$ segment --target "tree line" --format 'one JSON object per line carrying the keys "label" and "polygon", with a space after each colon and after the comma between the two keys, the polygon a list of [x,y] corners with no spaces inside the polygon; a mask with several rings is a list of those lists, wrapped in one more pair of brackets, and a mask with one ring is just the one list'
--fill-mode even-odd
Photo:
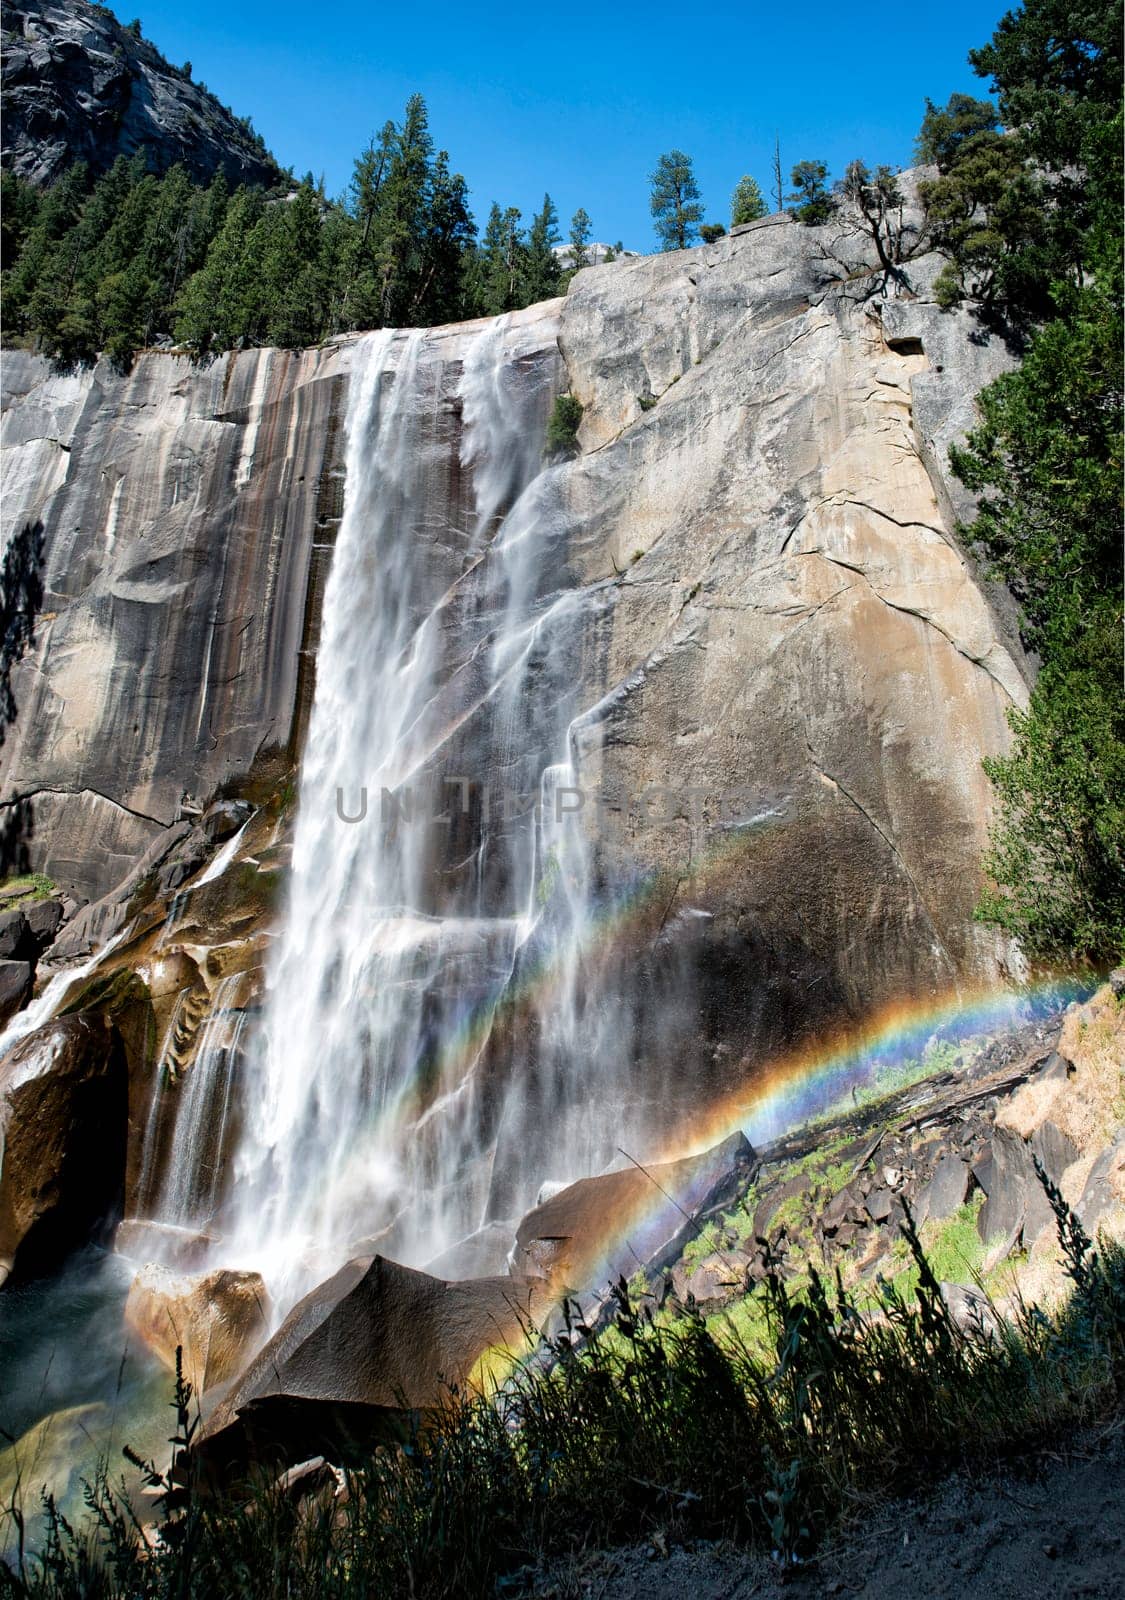
{"label": "tree line", "polygon": [[590,260],[591,223],[583,209],[572,220],[564,259],[558,213],[548,194],[528,226],[517,209],[493,205],[481,235],[469,210],[466,180],[451,169],[447,152],[434,149],[425,103],[418,94],[410,99],[401,123],[387,122],[356,160],[347,196],[332,202],[312,175],[272,190],[242,186],[231,193],[221,172],[206,186],[195,185],[181,166],[154,174],[143,149],[95,181],[80,163],[42,192],[9,172],[3,175],[1,258],[7,338],[26,339],[63,365],[88,362],[102,352],[123,366],[137,349],[171,340],[201,354],[252,344],[309,345],[340,332],[383,326],[428,325],[517,309],[561,292],[570,274]]}

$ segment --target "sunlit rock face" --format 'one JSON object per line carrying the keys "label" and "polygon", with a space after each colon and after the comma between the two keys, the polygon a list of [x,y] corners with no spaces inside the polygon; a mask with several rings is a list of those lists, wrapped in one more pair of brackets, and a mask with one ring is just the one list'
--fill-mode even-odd
{"label": "sunlit rock face", "polygon": [[39,570],[42,593],[34,622],[35,646],[11,674],[16,717],[0,753],[0,779],[9,817],[10,849],[84,899],[96,898],[118,882],[178,815],[183,794],[208,795],[225,780],[249,773],[261,752],[286,747],[294,737],[312,646],[310,605],[331,541],[342,491],[336,445],[346,362],[339,349],[301,354],[264,350],[228,355],[202,368],[183,357],[143,354],[126,378],[102,364],[78,376],[55,376],[42,359],[11,351],[4,358],[5,534]]}
{"label": "sunlit rock face", "polygon": [[[4,793],[33,807],[29,859],[90,895],[112,885],[175,818],[184,790],[204,801],[221,782],[246,779],[265,750],[303,751],[295,809],[274,831],[294,852],[251,1002],[226,979],[199,985],[226,1019],[207,1033],[206,1006],[186,997],[172,1028],[212,1043],[174,1049],[169,1089],[154,1074],[152,1112],[131,1104],[133,1126],[153,1128],[179,1188],[152,1220],[222,1241],[215,1259],[263,1274],[279,1307],[348,1255],[380,1253],[420,1266],[487,1224],[518,1219],[546,1180],[574,1180],[631,1154],[674,1153],[677,1127],[776,1048],[889,1001],[994,979],[999,947],[972,918],[989,805],[980,758],[1005,747],[1007,710],[1025,699],[1023,663],[952,532],[961,502],[943,464],[976,390],[1009,359],[968,317],[940,315],[926,297],[935,262],[913,262],[895,286],[871,274],[869,244],[842,221],[820,230],[769,218],[704,249],[622,262],[580,273],[567,297],[500,322],[344,340],[305,355],[247,351],[198,370],[181,357],[143,356],[130,377],[55,378],[28,357],[11,374],[17,527],[43,523],[45,593],[34,644],[16,671]],[[197,965],[244,878],[236,855],[199,915],[189,874],[168,917]],[[568,388],[585,407],[575,455],[545,461],[541,444],[553,396]],[[437,825],[379,813],[382,790],[408,805],[439,801]],[[192,1176],[190,1149],[206,1149],[207,1183]],[[270,1276],[287,1253],[286,1293]]]}

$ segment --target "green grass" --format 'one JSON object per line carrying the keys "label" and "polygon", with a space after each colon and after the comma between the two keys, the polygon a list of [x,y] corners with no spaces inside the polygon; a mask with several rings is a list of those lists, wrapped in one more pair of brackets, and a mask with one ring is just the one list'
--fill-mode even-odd
{"label": "green grass", "polygon": [[[912,1301],[894,1283],[880,1286],[868,1312],[842,1284],[828,1285],[812,1267],[798,1284],[775,1272],[732,1313],[706,1322],[695,1312],[670,1318],[637,1308],[622,1283],[612,1325],[599,1335],[573,1325],[519,1368],[493,1398],[454,1393],[400,1448],[384,1448],[350,1466],[346,1496],[313,1498],[300,1510],[274,1487],[243,1485],[240,1492],[203,1493],[192,1475],[192,1396],[178,1383],[175,1472],[149,1471],[157,1538],[146,1538],[107,1469],[88,1487],[86,1523],[70,1527],[49,1507],[50,1539],[41,1554],[23,1563],[22,1579],[0,1577],[0,1591],[45,1600],[82,1595],[88,1600],[273,1600],[352,1600],[409,1594],[419,1600],[474,1600],[519,1591],[519,1571],[557,1555],[651,1538],[733,1538],[785,1564],[808,1556],[837,1521],[893,1493],[911,1492],[958,1465],[977,1465],[1060,1438],[1066,1429],[1121,1415],[1125,1383],[1125,1249],[1088,1240],[1055,1191],[1052,1197],[1073,1292],[1057,1312],[1022,1307],[994,1333],[956,1327],[918,1237],[907,1228],[907,1246],[918,1284]],[[935,1263],[966,1247],[971,1206],[936,1231]]]}
{"label": "green grass", "polygon": [[8,910],[20,905],[50,898],[56,891],[56,885],[43,873],[32,873],[5,878],[0,883],[0,890],[3,894],[3,899],[0,903],[0,909]]}

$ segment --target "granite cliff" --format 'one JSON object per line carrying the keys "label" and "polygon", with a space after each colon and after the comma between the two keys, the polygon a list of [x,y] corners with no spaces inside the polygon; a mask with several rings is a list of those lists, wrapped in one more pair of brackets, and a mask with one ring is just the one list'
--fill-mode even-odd
{"label": "granite cliff", "polygon": [[81,0],[5,0],[2,9],[3,166],[35,184],[50,184],[75,161],[85,161],[95,175],[107,170],[118,155],[130,156],[144,146],[151,167],[159,171],[180,162],[195,181],[205,183],[221,169],[230,184],[274,184],[280,176],[277,165],[253,132],[206,89],[169,63],[153,45],[119,23],[110,9]]}
{"label": "granite cliff", "polygon": [[[1004,950],[972,917],[990,800],[979,760],[1006,744],[1006,711],[1025,700],[1025,667],[1002,614],[956,540],[959,493],[945,466],[947,445],[972,416],[972,396],[1009,358],[966,313],[941,313],[927,295],[937,262],[922,256],[892,285],[873,264],[870,241],[843,218],[819,230],[772,217],[701,248],[583,271],[565,298],[515,314],[496,330],[474,323],[391,340],[380,360],[400,393],[417,505],[391,531],[418,573],[410,604],[432,610],[434,686],[419,703],[420,773],[471,773],[474,783],[540,785],[564,732],[572,780],[584,795],[585,881],[606,886],[629,916],[598,959],[597,1003],[631,1019],[584,1068],[605,1115],[663,1135],[702,1101],[744,1080],[770,1052],[899,998],[969,990],[1002,974]],[[323,589],[345,490],[342,436],[349,384],[372,358],[351,336],[301,354],[246,350],[198,367],[182,356],[146,352],[125,377],[104,366],[62,377],[28,354],[4,364],[8,531],[34,554],[42,588],[31,643],[10,673],[15,715],[1,754],[9,861],[44,873],[86,908],[69,918],[39,973],[117,940],[85,1000],[117,1018],[129,1061],[129,1139],[120,1192],[136,1217],[175,1141],[175,1092],[219,1039],[236,1062],[256,1027],[293,835],[292,786],[312,693]],[[466,1214],[509,1220],[549,1176],[579,1109],[542,1100],[553,1021],[527,1003],[527,952],[493,994],[494,1019],[460,1089],[474,1085],[472,1159],[461,1144]],[[538,553],[523,605],[544,650],[523,672],[522,712],[503,726],[483,672],[497,606],[515,604],[494,533],[512,498],[501,485],[490,522],[474,510],[495,467],[465,437],[463,385],[487,333],[495,387],[533,476],[550,395],[569,390],[584,406],[575,454],[537,477],[526,536]],[[471,942],[397,978],[439,1035],[480,956],[477,916],[505,918],[521,822],[469,817],[420,861],[418,911]],[[548,924],[567,875],[540,850],[532,897]],[[526,1073],[540,1110],[513,1119],[507,1091]],[[259,808],[248,828],[206,805],[222,796]],[[659,827],[637,813],[638,796],[662,796]],[[295,928],[286,935],[298,955],[324,917]]]}

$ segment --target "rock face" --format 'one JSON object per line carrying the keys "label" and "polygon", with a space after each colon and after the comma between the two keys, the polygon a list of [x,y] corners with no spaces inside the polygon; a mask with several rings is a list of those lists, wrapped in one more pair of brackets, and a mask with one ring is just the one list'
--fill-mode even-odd
{"label": "rock face", "polygon": [[77,1016],[56,1020],[25,1039],[0,1062],[0,1283],[11,1273],[29,1277],[53,1269],[66,1254],[89,1239],[118,1215],[124,1187],[127,1114],[127,1081],[123,1051],[110,1028],[99,1019]]}
{"label": "rock face", "polygon": [[[461,377],[485,329],[465,324],[398,341],[388,381],[409,386],[404,436],[423,441],[425,498],[397,528],[421,572],[410,602],[433,618],[435,686],[418,715],[416,771],[436,780],[461,772],[496,790],[534,788],[565,751],[585,804],[588,882],[606,887],[615,938],[599,940],[590,1007],[614,1012],[588,1097],[560,1107],[545,1073],[534,951],[513,958],[512,876],[518,827],[467,814],[428,850],[416,966],[418,1051],[452,1034],[481,991],[492,1028],[444,1097],[466,1107],[467,1227],[520,1215],[544,1179],[602,1170],[619,1144],[648,1159],[621,1131],[640,1123],[660,1136],[799,1038],[892,1001],[995,979],[1003,950],[973,918],[990,798],[980,758],[1006,746],[1006,710],[1025,699],[1024,666],[951,530],[958,499],[942,463],[945,444],[969,418],[968,397],[1009,359],[965,314],[940,315],[927,298],[934,260],[910,263],[908,287],[884,285],[866,240],[842,219],[820,230],[770,218],[699,250],[629,260],[579,273],[565,299],[513,316],[498,339],[498,391],[535,390],[516,433],[537,459],[550,385],[569,388],[585,407],[576,452],[535,479],[532,591],[513,600],[504,560],[474,523],[467,482],[489,465],[464,454]],[[153,875],[172,894],[200,862],[180,802],[247,779],[270,748],[296,757],[308,700],[324,569],[340,510],[342,406],[358,346],[350,338],[302,355],[247,350],[200,369],[175,356],[143,355],[127,379],[105,369],[59,378],[30,356],[8,360],[9,523],[41,556],[44,596],[33,644],[12,675],[18,717],[3,746],[3,802],[30,863],[86,899],[110,893],[117,917]],[[567,710],[552,726],[491,691],[497,614],[520,606],[533,621],[539,673],[558,675]],[[582,1167],[552,1170],[566,1117],[596,1125]],[[534,899],[545,927],[569,890],[540,863]],[[413,1167],[437,1193],[443,1123]],[[351,1237],[375,1236],[388,1218],[360,1219]],[[526,1087],[516,1116],[506,1089],[520,1074]],[[495,1008],[480,972],[508,986]],[[528,702],[546,706],[527,670]]]}
{"label": "rock face", "polygon": [[4,167],[37,184],[49,184],[74,161],[84,160],[96,174],[106,170],[118,155],[130,156],[143,146],[158,171],[181,162],[197,182],[206,182],[221,169],[231,185],[276,183],[280,175],[275,162],[252,132],[208,92],[166,61],[157,49],[121,25],[109,8],[79,0],[3,0]]}
{"label": "rock face", "polygon": [[261,751],[290,745],[308,689],[315,598],[339,512],[338,419],[346,355],[333,347],[300,355],[268,350],[231,354],[201,370],[184,358],[145,354],[125,379],[101,365],[78,376],[53,377],[41,359],[10,351],[4,361],[5,522],[14,539],[40,529],[42,600],[34,648],[11,675],[17,718],[0,752],[1,791],[9,822],[9,857],[42,871],[85,900],[113,888],[176,823],[184,791],[206,797],[225,779],[249,773]]}

